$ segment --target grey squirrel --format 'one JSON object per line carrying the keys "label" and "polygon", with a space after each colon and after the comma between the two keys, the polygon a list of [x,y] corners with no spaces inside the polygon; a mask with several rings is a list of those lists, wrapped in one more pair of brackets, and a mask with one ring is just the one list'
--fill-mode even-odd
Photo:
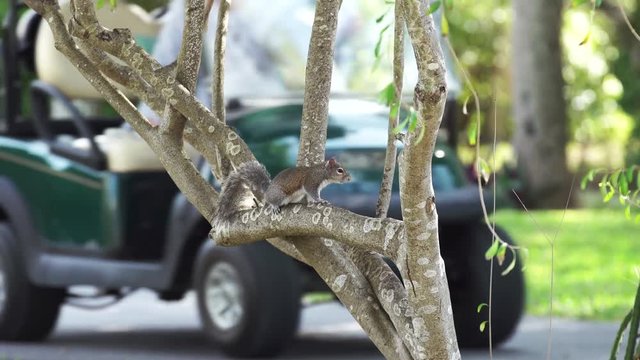
{"label": "grey squirrel", "polygon": [[279,213],[281,206],[291,203],[298,203],[306,196],[308,202],[328,204],[320,196],[320,192],[323,188],[332,183],[345,183],[351,180],[350,173],[333,158],[309,167],[298,167],[288,168],[279,173],[272,181],[265,167],[257,161],[252,161],[241,164],[238,168],[229,175],[222,188],[215,217],[217,221],[227,222],[243,207],[242,203],[255,198],[260,202],[264,202],[274,213]]}

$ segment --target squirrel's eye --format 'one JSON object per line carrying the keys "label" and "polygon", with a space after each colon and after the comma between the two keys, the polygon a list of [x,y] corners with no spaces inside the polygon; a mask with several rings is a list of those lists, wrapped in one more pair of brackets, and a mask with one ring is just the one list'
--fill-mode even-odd
{"label": "squirrel's eye", "polygon": [[338,174],[343,174],[344,172],[345,171],[341,168],[339,168],[336,170]]}

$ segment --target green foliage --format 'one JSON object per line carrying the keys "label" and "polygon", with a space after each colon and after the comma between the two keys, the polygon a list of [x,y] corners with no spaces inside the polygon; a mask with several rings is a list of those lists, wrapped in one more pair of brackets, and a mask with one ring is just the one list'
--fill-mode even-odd
{"label": "green foliage", "polygon": [[[631,40],[628,29],[619,28],[603,11],[599,10],[600,2],[590,0],[576,1],[565,12],[562,33],[562,52],[565,56],[563,75],[567,84],[565,88],[570,132],[569,141],[579,144],[580,151],[572,152],[571,165],[603,166],[608,159],[620,165],[624,156],[593,156],[589,150],[594,146],[611,148],[613,154],[627,150],[640,156],[640,127],[633,123],[640,123],[640,104],[637,100],[640,93],[640,65],[630,54],[632,49],[619,48],[617,37],[622,33],[630,44]],[[481,112],[487,118],[493,119],[495,113],[497,118],[497,140],[510,141],[513,129],[510,86],[510,78],[512,2],[505,0],[491,3],[466,0],[456,0],[453,10],[445,6],[451,42],[464,68],[469,74],[481,99]],[[477,119],[475,111],[460,118],[460,127],[469,130],[459,135],[470,144],[475,144]],[[493,121],[481,123],[482,143],[490,142],[493,136]],[[623,0],[633,11],[630,15],[633,24],[640,24],[640,7],[629,0]],[[465,89],[459,98],[461,102],[471,94]],[[631,163],[638,163],[637,159],[629,157]],[[635,53],[640,49],[640,44],[635,44]],[[588,34],[588,41],[580,45]],[[496,102],[495,112],[493,107],[493,97]]]}
{"label": "green foliage", "polygon": [[[581,188],[584,190],[589,183],[596,181],[601,193],[603,201],[607,203],[617,195],[620,203],[624,208],[625,217],[630,221],[640,207],[640,166],[634,165],[626,168],[621,168],[610,171],[605,169],[597,169],[591,170],[581,179]],[[635,222],[640,224],[640,214],[635,215]]]}
{"label": "green foliage", "polygon": [[[96,3],[96,7],[99,9],[105,6],[105,0],[97,0]],[[108,0],[109,2],[110,9],[113,10],[117,5],[117,0]]]}
{"label": "green foliage", "polygon": [[480,322],[479,328],[480,332],[484,332],[485,329],[488,322],[487,320]]}
{"label": "green foliage", "polygon": [[[591,1],[582,6],[572,8],[566,11],[562,39],[566,56],[566,63],[563,74],[567,83],[568,112],[573,139],[583,147],[607,145],[623,151],[629,149],[625,145],[632,133],[634,119],[628,115],[634,115],[623,106],[623,98],[631,94],[636,101],[640,87],[636,91],[624,84],[631,81],[615,71],[615,65],[621,54],[620,50],[615,41],[616,34],[623,30],[607,15],[595,8],[600,5]],[[586,155],[582,155],[578,162],[588,166],[606,166],[603,162],[597,163]],[[615,158],[616,166],[622,163],[623,157]],[[615,161],[611,158],[606,158],[607,163]]]}
{"label": "green foliage", "polygon": [[487,307],[488,309],[488,304],[484,303],[482,303],[477,306],[477,313],[480,313],[481,312],[483,308]]}
{"label": "green foliage", "polygon": [[428,8],[427,14],[430,15],[436,12],[439,8],[441,4],[441,0],[436,0],[432,2],[431,3]]}
{"label": "green foliage", "polygon": [[6,15],[8,5],[8,1],[2,1],[4,2],[0,2],[0,18],[4,18],[5,13]]}
{"label": "green foliage", "polygon": [[[626,220],[617,209],[569,209],[566,214],[562,227],[554,243],[555,260],[554,279],[554,316],[604,320],[620,320],[629,310],[630,300],[634,295],[636,280],[630,269],[638,264],[638,253],[640,253],[640,244],[637,240],[638,225]],[[547,239],[525,213],[513,210],[501,210],[495,216],[496,222],[502,225],[522,247],[528,248],[529,253],[525,274],[527,282],[527,313],[534,315],[547,315],[549,307],[550,248]],[[562,210],[551,211],[531,211],[543,231],[552,234],[556,232],[562,217]]]}

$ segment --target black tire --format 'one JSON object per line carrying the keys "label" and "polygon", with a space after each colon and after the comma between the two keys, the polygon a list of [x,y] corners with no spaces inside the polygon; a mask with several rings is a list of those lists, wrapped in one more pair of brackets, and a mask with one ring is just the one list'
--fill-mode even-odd
{"label": "black tire", "polygon": [[[480,303],[489,303],[489,284],[490,262],[484,259],[484,254],[491,244],[492,236],[486,225],[478,223],[468,227],[443,227],[442,238],[442,249],[447,271],[458,341],[460,346],[468,348],[489,347],[489,332],[487,327],[482,333],[479,328],[481,322],[488,319],[488,311],[485,306],[478,315],[477,308]],[[525,291],[524,278],[519,258],[513,270],[505,276],[501,276],[501,272],[508,266],[513,258],[511,252],[507,251],[504,263],[501,267],[494,260],[492,303],[492,342],[495,347],[509,338],[515,330],[524,310]],[[515,244],[510,236],[498,226],[495,231],[506,243]]]}
{"label": "black tire", "polygon": [[4,301],[0,300],[0,340],[17,341],[35,341],[42,340],[50,334],[56,323],[61,305],[65,296],[65,291],[61,289],[43,288],[30,283],[21,259],[20,253],[16,247],[17,243],[12,231],[8,225],[0,223],[0,298],[4,292]]}
{"label": "black tire", "polygon": [[[195,271],[195,286],[200,317],[205,331],[212,341],[218,345],[226,354],[237,357],[266,357],[273,356],[281,352],[294,335],[298,327],[300,312],[301,290],[298,270],[292,259],[281,253],[266,242],[252,244],[229,248],[214,247],[210,242],[205,244],[199,255]],[[219,303],[226,303],[216,316],[212,316],[216,301],[207,303],[207,296],[214,300],[217,294]],[[237,319],[233,320],[233,313],[240,313]],[[222,282],[228,282],[231,286],[221,286]],[[229,317],[225,314],[231,314],[231,320],[227,321]],[[228,301],[233,298],[240,300]]]}

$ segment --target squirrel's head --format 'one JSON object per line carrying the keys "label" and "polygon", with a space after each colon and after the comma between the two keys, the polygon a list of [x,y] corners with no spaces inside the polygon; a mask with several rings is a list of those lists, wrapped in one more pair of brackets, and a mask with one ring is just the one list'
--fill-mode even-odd
{"label": "squirrel's head", "polygon": [[351,181],[351,176],[347,170],[333,157],[325,162],[325,167],[329,175],[328,178],[331,181],[337,183],[343,183]]}

